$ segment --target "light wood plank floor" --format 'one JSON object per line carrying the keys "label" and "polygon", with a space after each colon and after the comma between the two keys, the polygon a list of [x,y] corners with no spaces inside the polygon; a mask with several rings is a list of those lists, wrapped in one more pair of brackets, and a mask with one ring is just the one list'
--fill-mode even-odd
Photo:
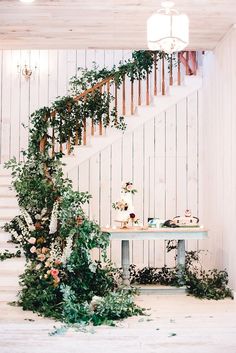
{"label": "light wood plank floor", "polygon": [[23,312],[21,308],[9,306],[5,303],[0,303],[0,353],[7,353],[92,353],[185,353],[236,353],[236,301],[232,300],[215,301],[199,300],[182,294],[169,296],[143,295],[136,300],[140,305],[151,308],[149,317],[138,317],[130,318],[120,323],[118,327],[101,327],[95,328],[95,333],[87,332],[88,333],[69,331],[63,336],[48,336],[54,325],[60,326],[60,324],[28,312]]}

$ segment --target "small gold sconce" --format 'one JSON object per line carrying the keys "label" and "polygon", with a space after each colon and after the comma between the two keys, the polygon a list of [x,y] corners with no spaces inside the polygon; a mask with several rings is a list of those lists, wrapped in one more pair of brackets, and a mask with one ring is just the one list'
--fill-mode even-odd
{"label": "small gold sconce", "polygon": [[[20,73],[24,76],[26,80],[29,80],[33,72],[33,70],[26,64],[22,67],[19,65],[17,65],[18,73]],[[37,66],[35,66],[35,71],[37,68]]]}

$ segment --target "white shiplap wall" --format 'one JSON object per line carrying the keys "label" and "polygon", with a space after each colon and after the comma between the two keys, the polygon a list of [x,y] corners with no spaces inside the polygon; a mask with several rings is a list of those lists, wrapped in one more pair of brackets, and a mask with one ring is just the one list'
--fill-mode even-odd
{"label": "white shiplap wall", "polygon": [[[80,192],[88,190],[92,194],[93,198],[87,210],[91,218],[97,220],[102,226],[115,225],[115,212],[111,206],[112,202],[117,201],[120,197],[120,189],[122,181],[132,181],[139,192],[134,196],[135,214],[146,224],[148,217],[159,217],[165,219],[170,219],[178,214],[183,214],[186,208],[190,208],[194,215],[199,215],[199,119],[200,93],[196,91],[163,112],[155,115],[142,125],[131,132],[127,132],[119,139],[101,151],[95,154],[88,160],[79,165],[78,182]],[[159,241],[141,241],[132,243],[131,260],[141,266],[147,265],[156,266],[161,266],[165,263],[170,266],[174,264],[173,254],[166,253],[164,243]],[[110,254],[113,261],[120,262],[119,241],[112,243]],[[199,244],[195,241],[188,241],[188,249],[197,249]],[[133,118],[138,119],[138,116]]]}
{"label": "white shiplap wall", "polygon": [[235,220],[236,214],[236,120],[235,116],[236,108],[236,37],[236,31],[234,28],[226,35],[218,46],[213,54],[208,53],[204,61],[203,118],[201,129],[202,142],[201,140],[202,178],[203,184],[201,188],[202,192],[201,202],[202,208],[202,217],[210,229],[210,238],[204,245],[215,250],[209,260],[212,265],[227,269],[229,273],[231,286],[236,290],[236,258],[235,254],[236,242]]}

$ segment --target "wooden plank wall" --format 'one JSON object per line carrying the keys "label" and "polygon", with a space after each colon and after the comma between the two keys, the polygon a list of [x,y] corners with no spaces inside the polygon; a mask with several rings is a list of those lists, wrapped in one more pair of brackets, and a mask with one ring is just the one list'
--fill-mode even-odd
{"label": "wooden plank wall", "polygon": [[214,53],[207,53],[204,60],[203,70],[203,109],[200,127],[200,157],[202,161],[200,173],[202,182],[201,189],[201,197],[200,201],[202,218],[210,230],[209,234],[209,238],[206,242],[202,242],[201,247],[214,250],[209,253],[208,258],[211,267],[216,266],[222,269],[226,268],[229,274],[230,286],[236,290],[236,258],[235,254],[236,242],[235,220],[236,210],[236,123],[235,115],[236,107],[235,95],[236,91],[236,29],[234,27],[222,40],[217,46]]}
{"label": "wooden plank wall", "polygon": [[[198,136],[199,116],[198,112],[199,100],[199,92],[195,92],[164,112],[155,116],[132,132],[124,133],[123,137],[95,155],[88,161],[79,166],[79,190],[83,191],[87,190],[92,194],[93,198],[88,209],[89,215],[103,226],[117,225],[114,221],[116,212],[110,207],[112,203],[120,198],[120,188],[122,181],[132,180],[138,192],[134,197],[135,212],[142,222],[146,223],[148,217],[157,217],[168,219],[183,214],[187,207],[191,208],[195,216],[199,214],[199,175]],[[136,241],[131,245],[131,260],[138,265],[161,266],[165,263],[169,266],[175,266],[173,254],[166,253],[165,244],[160,241]],[[113,261],[120,265],[120,248],[119,241],[113,242],[109,253]],[[197,249],[198,245],[196,241],[188,241],[188,249]]]}

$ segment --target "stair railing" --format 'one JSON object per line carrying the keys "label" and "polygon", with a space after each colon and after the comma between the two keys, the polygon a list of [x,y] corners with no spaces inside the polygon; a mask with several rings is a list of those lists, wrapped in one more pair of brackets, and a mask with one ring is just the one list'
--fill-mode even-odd
{"label": "stair railing", "polygon": [[[152,73],[146,72],[146,79],[132,80],[128,77],[124,76],[122,80],[122,84],[118,87],[116,82],[114,76],[109,76],[73,98],[75,102],[86,101],[87,97],[97,90],[102,93],[104,92],[108,93],[112,92],[114,99],[112,104],[118,114],[125,116],[129,115],[134,116],[136,107],[141,105],[150,106],[151,98],[160,95],[164,96],[168,93],[169,87],[176,85],[180,86],[182,84],[184,75],[196,75],[197,71],[197,53],[194,51],[186,51],[171,55],[168,61],[163,57],[161,60],[157,60],[157,54],[154,53]],[[104,135],[105,129],[101,117],[99,121],[97,129],[92,118],[87,120],[85,116],[83,119],[83,128],[81,141],[76,137],[74,144],[86,146],[88,142],[88,137],[97,135],[100,136]],[[55,135],[53,127],[52,129],[52,143],[51,154],[54,155],[56,150],[69,154],[71,151],[71,136],[68,136],[67,141],[58,145],[55,141]],[[45,144],[45,135],[40,143],[40,150],[43,151]],[[51,112],[52,117],[55,112]],[[90,123],[86,121],[90,119]],[[112,107],[108,106],[110,110]]]}

